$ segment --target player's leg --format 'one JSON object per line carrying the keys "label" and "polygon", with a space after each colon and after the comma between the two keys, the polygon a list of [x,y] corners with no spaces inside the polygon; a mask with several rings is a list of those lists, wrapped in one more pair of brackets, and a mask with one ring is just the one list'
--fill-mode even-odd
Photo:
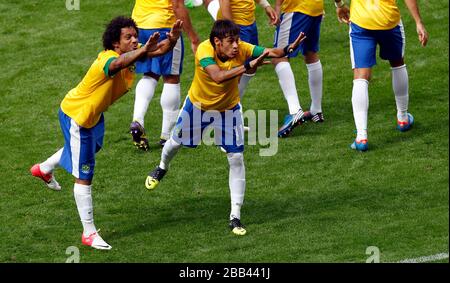
{"label": "player's leg", "polygon": [[30,171],[32,175],[41,179],[45,182],[48,188],[55,190],[61,190],[61,186],[59,184],[56,180],[53,173],[54,169],[58,166],[64,148],[60,148],[56,153],[51,156],[45,161],[39,164],[39,162],[31,167]]}
{"label": "player's leg", "polygon": [[184,52],[184,44],[181,36],[172,51],[166,54],[159,60],[160,64],[161,72],[163,74],[164,84],[160,102],[163,114],[162,125],[160,140],[160,145],[163,146],[166,140],[170,139],[170,133],[177,120],[177,118],[180,106],[180,99],[181,95],[180,90],[180,76],[182,72]]}
{"label": "player's leg", "polygon": [[412,114],[408,113],[409,97],[409,81],[408,74],[406,66],[402,60],[396,62],[391,60],[392,84],[396,102],[397,114],[397,129],[401,131],[406,131],[410,129],[414,122],[414,118]]}
{"label": "player's leg", "polygon": [[321,62],[318,54],[319,50],[320,26],[321,26],[322,16],[318,16],[316,17],[309,17],[310,25],[308,30],[306,33],[308,40],[304,43],[303,50],[304,59],[308,73],[308,81],[311,99],[310,111],[305,112],[305,119],[315,122],[323,122],[322,102],[323,82],[323,71]]}
{"label": "player's leg", "polygon": [[148,107],[154,95],[155,89],[156,89],[159,76],[150,72],[145,74],[139,81],[137,84],[136,89],[134,108],[133,115],[133,120],[130,126],[130,133],[132,136],[132,140],[136,147],[145,151],[149,150],[148,138],[146,134],[144,126],[146,112],[147,114]]}
{"label": "player's leg", "polygon": [[214,21],[216,21],[218,12],[220,9],[220,5],[219,0],[204,0],[203,3],[205,7],[208,11],[212,17]]}
{"label": "player's leg", "polygon": [[308,82],[310,91],[311,101],[311,105],[309,111],[305,112],[305,120],[311,120],[314,122],[323,122],[324,120],[322,108],[323,84],[323,71],[321,62],[317,53],[313,52],[307,52],[305,55],[305,62],[307,67],[308,73]]}
{"label": "player's leg", "polygon": [[[136,72],[144,74],[142,78],[137,82],[133,115],[133,120],[130,126],[130,133],[132,136],[133,141],[136,147],[145,151],[149,149],[148,140],[145,131],[145,116],[148,110],[149,105],[154,95],[160,75],[157,59],[153,58],[146,58],[136,62]],[[139,41],[141,44],[145,44],[150,36],[158,30],[153,30],[139,29]]]}
{"label": "player's leg", "polygon": [[245,170],[243,152],[237,153],[227,153],[227,157],[229,165],[229,183],[231,203],[231,209],[229,218],[230,220],[230,227],[233,233],[237,235],[245,235],[246,231],[245,228],[240,221],[241,217],[241,209],[244,200],[246,180],[245,179]]}
{"label": "player's leg", "polygon": [[215,123],[214,126],[216,134],[221,133],[220,145],[227,153],[227,157],[229,165],[229,184],[231,204],[231,209],[229,217],[229,226],[233,233],[237,235],[245,235],[246,231],[240,220],[241,218],[241,209],[244,200],[246,180],[245,179],[245,170],[243,153],[244,147],[244,141],[243,118],[240,109],[239,103],[237,106],[230,110],[225,111],[222,115],[222,119],[221,124]]}
{"label": "player's leg", "polygon": [[371,73],[371,68],[354,68],[354,76],[352,92],[352,106],[357,135],[354,141],[351,145],[351,148],[361,151],[366,151],[368,148],[368,133],[367,135],[368,116],[369,100],[368,89]]}
{"label": "player's leg", "polygon": [[407,68],[404,62],[405,36],[403,25],[401,22],[398,26],[391,30],[383,31],[379,31],[380,56],[382,59],[389,60],[391,67],[392,81],[392,85],[395,97],[397,112],[397,129],[401,131],[405,131],[409,130],[415,120],[412,115],[408,113],[409,95],[409,81]]}
{"label": "player's leg", "polygon": [[369,98],[368,89],[371,76],[371,69],[376,63],[376,48],[377,42],[371,31],[366,30],[353,23],[350,26],[350,30],[349,34],[350,38],[350,52],[354,76],[352,94],[352,103],[353,113],[357,134],[356,138],[350,147],[359,151],[364,151],[368,150],[368,139],[367,130],[368,118]]}
{"label": "player's leg", "polygon": [[152,171],[148,175],[146,179],[145,185],[148,190],[152,190],[156,188],[169,169],[170,163],[181,147],[183,145],[189,147],[196,147],[200,141],[203,127],[201,119],[202,115],[200,110],[193,106],[188,96],[187,96],[178,117],[177,121],[170,138],[165,144],[162,151],[160,164]]}
{"label": "player's leg", "polygon": [[160,140],[160,145],[164,147],[164,143],[170,138],[170,133],[174,126],[177,121],[178,113],[179,113],[181,92],[180,89],[180,75],[170,75],[168,76],[164,76],[164,84],[160,102],[162,109],[163,114],[162,125]]}
{"label": "player's leg", "polygon": [[[289,62],[289,58],[296,57],[303,47],[301,46],[287,57],[272,59],[282,92],[288,104],[289,110],[289,114],[285,116],[283,124],[280,128],[278,134],[279,137],[285,137],[289,135],[295,127],[303,123],[304,121],[304,115],[303,110],[300,104],[296,86],[295,79],[291,66]],[[286,13],[281,15],[281,23],[277,28],[275,35],[274,47],[282,48],[293,42],[304,28],[304,19],[305,15],[300,13]]]}
{"label": "player's leg", "polygon": [[104,241],[98,233],[94,223],[92,193],[92,180],[94,175],[95,163],[95,154],[101,147],[103,143],[104,129],[104,118],[102,114],[100,120],[94,127],[89,129],[81,127],[73,120],[60,111],[60,119],[65,139],[65,146],[61,157],[60,164],[63,168],[75,177],[74,192],[74,196],[77,208],[83,228],[82,239],[82,243],[97,249],[111,249],[111,246]]}

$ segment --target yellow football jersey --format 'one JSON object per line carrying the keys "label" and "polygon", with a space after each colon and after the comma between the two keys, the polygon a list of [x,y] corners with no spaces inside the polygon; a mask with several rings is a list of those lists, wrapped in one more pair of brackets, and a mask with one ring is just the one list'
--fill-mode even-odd
{"label": "yellow football jersey", "polygon": [[132,13],[132,17],[137,24],[138,28],[145,29],[168,28],[172,27],[176,20],[172,5],[172,0],[136,0],[134,8]]}
{"label": "yellow football jersey", "polygon": [[[229,0],[230,4],[232,20],[235,24],[246,26],[253,24],[256,20],[255,15],[255,10],[256,8],[254,0]],[[219,9],[217,19],[223,19],[221,9]]]}
{"label": "yellow football jersey", "polygon": [[239,54],[233,59],[223,62],[219,59],[210,41],[206,40],[199,45],[195,57],[195,72],[193,81],[188,94],[192,103],[200,103],[202,110],[216,110],[221,112],[226,110],[231,109],[239,103],[240,99],[238,87],[239,80],[239,76],[233,78],[219,84],[214,81],[209,75],[205,69],[209,65],[214,64],[218,65],[221,70],[230,70],[244,64],[247,58],[260,56],[265,51],[263,47],[257,46],[241,41],[239,43]]}
{"label": "yellow football jersey", "polygon": [[323,2],[323,0],[284,0],[282,3],[281,8],[281,12],[283,13],[298,12],[311,16],[318,16],[323,14],[324,7]]}
{"label": "yellow football jersey", "polygon": [[395,27],[399,24],[400,20],[400,12],[395,0],[352,0],[350,7],[350,21],[361,27],[371,30],[387,30],[391,29]]}
{"label": "yellow football jersey", "polygon": [[61,108],[63,112],[74,120],[79,125],[85,128],[90,128],[96,125],[100,118],[101,113],[107,110],[109,106],[126,93],[131,88],[135,75],[133,66],[121,70],[112,77],[108,76],[108,72],[109,64],[120,55],[112,50],[101,51],[91,66],[81,82],[73,89],[69,91],[61,103]]}

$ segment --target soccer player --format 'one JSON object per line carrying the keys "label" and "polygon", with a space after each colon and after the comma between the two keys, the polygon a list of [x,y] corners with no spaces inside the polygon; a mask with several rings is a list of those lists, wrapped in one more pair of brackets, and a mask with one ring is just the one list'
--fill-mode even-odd
{"label": "soccer player", "polygon": [[[297,51],[283,58],[272,59],[273,64],[283,93],[289,108],[289,114],[285,116],[283,124],[280,128],[278,134],[279,137],[286,137],[291,133],[294,128],[308,120],[315,122],[324,122],[324,117],[322,111],[322,99],[323,77],[322,65],[318,55],[319,47],[320,28],[323,15],[323,0],[277,0],[275,8],[276,12],[281,14],[280,18],[281,22],[275,33],[274,47],[284,46],[295,40],[300,32],[304,32],[306,36],[305,40]],[[304,61],[308,71],[308,81],[311,99],[311,105],[309,111],[304,112],[299,101],[294,75],[290,63],[290,58],[296,57],[300,51],[304,57]]]}
{"label": "soccer player", "polygon": [[[405,40],[405,35],[399,9],[394,0],[373,0],[369,1],[355,0],[351,1],[350,9],[345,5],[344,0],[336,0],[337,14],[340,21],[350,24],[350,49],[352,66],[354,75],[352,97],[353,114],[357,131],[356,138],[350,147],[358,151],[368,151],[368,141],[367,128],[369,99],[368,88],[371,75],[371,69],[376,63],[376,46],[380,45],[380,59],[388,60],[391,66],[392,82],[397,111],[397,129],[402,132],[409,130],[414,122],[413,116],[408,112],[409,92],[408,74],[404,60]],[[416,24],[418,38],[422,46],[426,46],[428,39],[428,34],[422,21],[416,0],[404,0]]]}
{"label": "soccer player", "polygon": [[160,164],[148,176],[145,184],[148,190],[154,190],[169,169],[169,164],[182,145],[189,147],[196,147],[200,142],[204,129],[211,125],[215,132],[216,145],[220,145],[226,151],[229,165],[229,184],[231,199],[230,228],[235,235],[244,235],[246,231],[240,220],[240,211],[243,203],[245,190],[245,172],[243,152],[244,148],[242,115],[240,111],[240,98],[238,88],[239,77],[247,70],[254,69],[268,62],[264,62],[265,57],[281,57],[295,50],[304,37],[302,33],[291,45],[281,48],[266,49],[239,40],[239,26],[229,20],[219,20],[214,23],[209,39],[199,45],[195,58],[195,74],[183,107],[171,137],[166,143],[162,151]]}
{"label": "soccer player", "polygon": [[[255,5],[255,0],[210,0],[204,2],[204,3],[214,20],[221,19],[227,19],[232,21],[240,27],[240,40],[256,45],[259,44],[255,13],[256,6]],[[279,20],[276,12],[266,0],[256,0],[260,6],[264,9],[271,25],[276,25]],[[248,84],[251,79],[255,74],[256,70],[249,70],[244,73],[240,79],[239,84],[239,92],[241,99]]]}
{"label": "soccer player", "polygon": [[[144,119],[148,109],[149,104],[153,97],[159,79],[162,75],[164,83],[160,102],[163,114],[161,134],[159,143],[162,146],[168,138],[177,118],[180,105],[180,76],[182,72],[184,49],[183,39],[181,37],[173,50],[165,55],[157,58],[144,58],[136,63],[136,73],[143,73],[143,77],[139,81],[136,86],[135,101],[133,115],[133,120],[130,126],[130,132],[134,143],[136,147],[145,151],[149,148],[148,140],[144,126]],[[158,32],[161,34],[160,40],[164,40],[165,34],[178,19],[183,20],[183,28],[190,40],[192,51],[195,53],[200,40],[191,23],[190,17],[183,0],[136,0],[134,8],[132,13],[132,17],[136,22],[139,29],[139,42],[144,44],[153,33]]]}
{"label": "soccer player", "polygon": [[59,119],[65,142],[64,147],[59,150],[45,161],[39,164],[35,164],[30,170],[32,175],[43,180],[51,190],[62,190],[53,173],[54,169],[59,165],[75,177],[74,196],[81,221],[83,226],[82,244],[98,249],[111,250],[111,246],[104,241],[99,234],[94,224],[92,198],[91,194],[95,163],[95,154],[102,148],[104,133],[104,119],[103,112],[130,89],[134,79],[134,62],[143,57],[151,57],[163,55],[175,46],[181,34],[182,22],[178,20],[165,36],[165,40],[158,42],[161,33],[154,33],[142,47],[138,48],[138,39],[137,26],[132,19],[124,17],[117,17],[108,24],[103,36],[103,43],[104,51],[100,52],[83,79],[78,85],[67,93],[60,106]]}

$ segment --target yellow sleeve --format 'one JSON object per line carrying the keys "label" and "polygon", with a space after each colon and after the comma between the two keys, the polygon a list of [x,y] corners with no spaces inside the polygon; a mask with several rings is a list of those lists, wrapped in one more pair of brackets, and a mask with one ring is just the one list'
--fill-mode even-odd
{"label": "yellow sleeve", "polygon": [[113,54],[109,52],[106,52],[100,56],[99,59],[98,63],[99,71],[100,71],[107,77],[111,77],[113,76],[109,74],[109,66],[112,61],[119,57],[115,54]]}
{"label": "yellow sleeve", "polygon": [[212,46],[209,42],[205,42],[201,44],[200,44],[197,50],[196,55],[197,58],[200,65],[204,68],[212,64],[216,64],[215,59],[214,61],[215,53],[214,49]]}

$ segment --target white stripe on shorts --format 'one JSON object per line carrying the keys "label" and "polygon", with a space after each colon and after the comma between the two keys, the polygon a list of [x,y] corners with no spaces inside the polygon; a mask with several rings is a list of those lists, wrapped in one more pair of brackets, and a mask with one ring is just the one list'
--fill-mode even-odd
{"label": "white stripe on shorts", "polygon": [[81,145],[80,131],[80,127],[76,123],[75,121],[71,119],[70,136],[70,146],[71,150],[72,166],[72,174],[75,178],[79,178],[79,164]]}
{"label": "white stripe on shorts", "polygon": [[182,54],[183,50],[182,49],[182,37],[180,37],[177,42],[172,52],[173,54],[172,59],[171,74],[174,75],[178,75],[180,74],[180,70]]}
{"label": "white stripe on shorts", "polygon": [[399,24],[399,25],[402,38],[402,58],[404,58],[405,50],[406,41],[406,37],[403,24],[401,20]]}
{"label": "white stripe on shorts", "polygon": [[286,13],[283,15],[283,19],[280,25],[278,36],[277,45],[278,48],[283,48],[289,44],[290,29],[291,29],[293,17],[294,13],[292,12],[290,13]]}
{"label": "white stripe on shorts", "polygon": [[350,34],[351,34],[352,29],[350,23],[349,25],[349,33],[350,49],[350,53],[352,68],[353,70],[355,67],[354,50],[353,51],[352,39]]}

